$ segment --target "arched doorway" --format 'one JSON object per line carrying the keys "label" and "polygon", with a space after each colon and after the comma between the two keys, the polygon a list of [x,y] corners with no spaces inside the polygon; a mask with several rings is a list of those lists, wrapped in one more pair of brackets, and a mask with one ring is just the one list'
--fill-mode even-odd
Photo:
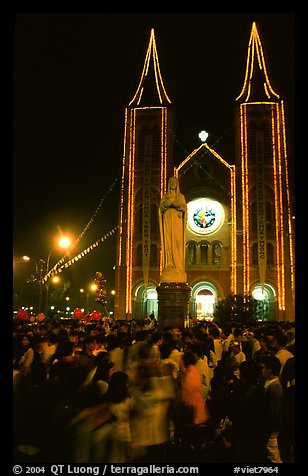
{"label": "arched doorway", "polygon": [[275,290],[272,286],[268,284],[264,284],[263,289],[261,285],[257,285],[253,288],[252,293],[252,297],[260,302],[259,320],[276,320],[276,294]]}
{"label": "arched doorway", "polygon": [[199,283],[193,287],[192,294],[192,302],[191,315],[199,320],[206,320],[210,321],[213,319],[213,315],[217,298],[217,291],[214,285],[207,282],[202,282],[204,283]]}
{"label": "arched doorway", "polygon": [[133,319],[142,320],[147,317],[153,312],[156,318],[158,315],[158,304],[156,286],[149,284],[146,290],[143,284],[136,289],[133,310]]}

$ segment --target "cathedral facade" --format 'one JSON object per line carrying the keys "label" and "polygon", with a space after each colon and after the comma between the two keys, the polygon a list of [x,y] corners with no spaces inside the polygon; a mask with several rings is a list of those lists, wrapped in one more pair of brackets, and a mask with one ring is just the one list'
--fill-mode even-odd
{"label": "cathedral facade", "polygon": [[143,69],[137,91],[125,111],[124,148],[117,246],[115,319],[143,319],[153,312],[158,315],[157,289],[162,271],[161,248],[158,218],[159,203],[166,190],[169,177],[177,176],[187,204],[186,245],[185,267],[188,286],[192,289],[188,314],[199,319],[211,319],[217,302],[230,295],[250,295],[265,302],[266,317],[271,320],[295,320],[294,229],[291,215],[285,116],[283,101],[270,84],[257,25],[253,22],[248,48],[246,70],[242,90],[235,101],[236,142],[234,163],[230,164],[204,141],[179,164],[173,162],[173,113],[171,101],[165,89],[158,59],[154,29],[151,33]]}

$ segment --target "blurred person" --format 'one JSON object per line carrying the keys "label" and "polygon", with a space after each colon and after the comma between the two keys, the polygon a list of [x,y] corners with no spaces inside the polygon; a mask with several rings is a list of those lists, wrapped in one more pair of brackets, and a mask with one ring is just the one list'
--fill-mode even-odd
{"label": "blurred person", "polygon": [[214,343],[212,338],[206,337],[201,343],[202,351],[204,356],[206,356],[210,374],[210,382],[213,377],[215,368],[216,368],[218,364],[216,355],[214,349]]}
{"label": "blurred person", "polygon": [[230,363],[231,367],[234,372],[235,376],[238,378],[240,377],[239,372],[239,367],[242,362],[246,361],[246,357],[244,353],[241,349],[240,342],[238,341],[233,341],[230,345],[230,351],[231,349],[230,358]]}
{"label": "blurred person", "polygon": [[267,454],[268,460],[272,463],[282,463],[278,441],[278,438],[282,423],[283,389],[279,379],[279,375],[281,370],[281,363],[279,359],[275,356],[269,356],[264,359],[263,366],[263,373],[265,380],[264,386],[267,400],[268,424],[268,428],[269,436],[267,442]]}
{"label": "blurred person", "polygon": [[[166,334],[164,337],[164,341],[168,342],[170,347],[170,353],[168,357],[170,359],[174,361],[180,370],[183,368],[183,352],[179,350],[179,342],[178,335],[176,332],[175,334],[170,333],[171,337],[172,338],[166,338]],[[176,337],[173,337],[174,334]]]}
{"label": "blurred person", "polygon": [[111,449],[110,462],[115,463],[128,463],[131,459],[131,445],[132,439],[130,423],[131,418],[131,414],[134,409],[134,403],[129,393],[128,380],[128,375],[124,372],[115,371],[110,377],[108,389],[105,395],[105,401],[109,403],[109,408],[111,413],[115,419],[114,426],[112,432],[112,445]]}
{"label": "blurred person", "polygon": [[92,352],[94,356],[96,356],[102,352],[107,352],[107,350],[105,346],[105,334],[102,332],[95,335],[95,344],[96,344],[94,349]]}
{"label": "blurred person", "polygon": [[234,340],[234,336],[232,332],[232,327],[229,325],[226,325],[222,326],[221,336],[222,342],[223,354],[227,354],[229,350],[229,346],[231,341]]}
{"label": "blurred person", "polygon": [[[295,355],[286,361],[280,376],[280,381],[282,385],[283,391],[282,414],[282,420],[281,429],[279,433],[278,439],[281,457],[284,463],[293,463],[295,460],[295,390]],[[293,350],[295,354],[295,347]]]}
{"label": "blurred person", "polygon": [[72,364],[68,362],[59,362],[54,364],[50,370],[49,379],[37,385],[32,386],[23,396],[23,399],[16,403],[14,407],[14,438],[15,462],[41,463],[45,463],[56,460],[62,462],[66,457],[70,458],[70,440],[66,432],[66,420],[65,416],[68,412],[68,407],[70,404],[73,392],[71,384],[74,368]]}
{"label": "blurred person", "polygon": [[124,370],[128,375],[130,384],[133,385],[137,378],[137,372],[139,364],[150,358],[149,357],[150,353],[149,335],[147,331],[142,330],[138,330],[135,335],[135,339],[128,345],[126,362],[125,365]]}
{"label": "blurred person", "polygon": [[246,335],[251,348],[250,356],[250,360],[252,360],[253,359],[256,352],[260,349],[260,345],[259,341],[252,330],[248,330]]}
{"label": "blurred person", "polygon": [[77,330],[72,331],[70,335],[69,340],[74,344],[76,352],[77,351],[82,351],[82,340],[84,337],[84,332],[80,331],[76,329]]}
{"label": "blurred person", "polygon": [[201,380],[199,371],[195,366],[197,358],[192,351],[188,350],[183,353],[183,363],[184,367],[182,372],[179,377],[179,383],[180,391],[178,400],[175,411],[174,422],[174,439],[180,453],[180,458],[186,457],[193,458],[193,452],[203,441],[205,431],[207,431],[207,426],[210,419],[208,408],[202,394]]}
{"label": "blurred person", "polygon": [[295,326],[290,324],[287,328],[285,332],[286,337],[287,337],[286,349],[290,351],[294,356],[295,354]]}
{"label": "blurred person", "polygon": [[268,348],[275,353],[277,352],[277,350],[275,342],[275,337],[278,329],[277,326],[272,323],[269,325],[265,327],[264,332],[267,338],[268,342]]}
{"label": "blurred person", "polygon": [[147,462],[156,462],[158,463],[167,462],[167,448],[171,438],[170,411],[171,402],[175,399],[173,382],[171,375],[161,375],[160,366],[153,363],[148,359],[140,362],[137,368],[136,379],[133,386],[129,387],[133,399],[135,410],[132,414],[131,420],[132,444],[131,442],[132,454],[132,462],[136,463]]}
{"label": "blurred person", "polygon": [[259,375],[258,379],[260,384],[264,385],[265,381],[265,379],[263,375],[263,363],[265,358],[275,355],[273,351],[269,349],[269,342],[267,337],[265,334],[261,334],[258,339],[258,340],[260,347],[255,353],[252,359],[258,366],[259,371]]}
{"label": "blurred person", "polygon": [[57,349],[58,344],[58,340],[57,336],[53,333],[49,332],[42,337],[40,346],[41,358],[42,362],[46,364],[47,366],[50,365],[52,357],[53,357]]}
{"label": "blurred person", "polygon": [[250,361],[243,361],[239,366],[239,385],[236,386],[230,400],[230,407],[228,412],[228,416],[231,423],[228,434],[228,439],[231,443],[232,447],[233,460],[237,463],[251,463],[264,464],[267,462],[266,453],[266,447],[268,438],[267,417],[267,403],[264,387],[258,383],[259,371],[257,363]]}
{"label": "blurred person", "polygon": [[190,350],[194,355],[196,359],[195,366],[199,372],[201,383],[201,390],[204,401],[207,399],[210,389],[211,372],[210,371],[205,353],[204,346],[200,343],[193,343],[188,346],[188,350]]}
{"label": "blurred person", "polygon": [[52,356],[49,361],[49,367],[55,363],[61,361],[66,361],[71,363],[74,364],[75,360],[75,345],[70,341],[65,341],[59,343],[55,352]]}
{"label": "blurred person", "polygon": [[180,377],[181,398],[184,406],[187,418],[186,424],[198,425],[207,421],[209,417],[204,400],[202,396],[201,381],[200,374],[198,370],[195,366],[197,359],[191,351],[188,351],[183,354],[183,359],[184,369]]}
{"label": "blurred person", "polygon": [[294,355],[286,348],[287,342],[287,338],[283,331],[278,331],[275,335],[273,342],[273,346],[276,350],[275,355],[279,360],[281,364],[281,365],[280,376],[282,372],[285,364],[287,360],[294,357]]}
{"label": "blurred person", "polygon": [[225,360],[221,360],[214,370],[214,374],[211,383],[211,388],[208,396],[207,403],[210,413],[213,427],[218,429],[220,431],[227,421],[231,406],[231,402],[232,396],[240,382],[238,378],[235,376],[234,372],[229,363]]}
{"label": "blurred person", "polygon": [[124,367],[124,351],[121,345],[119,337],[116,335],[111,333],[106,337],[105,341],[105,345],[106,349],[109,353],[111,359],[114,364],[114,372],[121,371],[123,371]]}
{"label": "blurred person", "polygon": [[[80,392],[76,396],[68,427],[70,432],[70,439],[72,443],[70,462],[81,464],[88,463],[110,463],[110,452],[112,447],[113,435],[115,420],[110,410],[109,404],[106,400],[105,395],[101,393],[98,382],[91,382],[86,385],[84,381]],[[85,367],[76,368],[85,370]]]}
{"label": "blurred person", "polygon": [[166,372],[173,377],[174,381],[178,378],[179,368],[178,364],[173,360],[169,357],[172,349],[171,344],[167,342],[162,342],[162,343],[159,348],[161,360],[160,361],[161,366],[164,367]]}
{"label": "blurred person", "polygon": [[20,344],[21,342],[20,351],[20,355],[16,358],[18,365],[19,369],[22,375],[25,377],[29,375],[31,371],[31,367],[34,359],[33,338],[26,334],[22,334],[21,336],[20,334]]}
{"label": "blurred person", "polygon": [[152,362],[159,363],[161,359],[160,346],[161,345],[163,341],[163,337],[161,332],[154,331],[151,335],[150,338],[150,358]]}
{"label": "blurred person", "polygon": [[86,335],[83,342],[81,351],[77,350],[75,356],[75,366],[78,367],[80,366],[85,367],[90,371],[96,366],[95,364],[95,360],[96,358],[93,352],[95,348],[95,338],[94,336]]}
{"label": "blurred person", "polygon": [[218,327],[211,326],[213,327],[210,328],[209,336],[213,339],[214,347],[214,351],[216,356],[216,360],[217,362],[221,360],[222,356],[223,348],[219,330]]}
{"label": "blurred person", "polygon": [[95,371],[92,378],[92,382],[96,382],[97,385],[100,390],[101,394],[105,394],[108,389],[110,379],[114,370],[114,363],[112,362],[110,354],[107,352],[101,352],[97,357]]}
{"label": "blurred person", "polygon": [[[14,399],[23,398],[24,393],[35,384],[39,383],[45,380],[46,376],[46,370],[45,366],[41,361],[37,342],[38,338],[25,334],[15,337],[14,352],[14,362],[13,367],[15,371],[14,394]],[[18,379],[16,376],[18,370]]]}
{"label": "blurred person", "polygon": [[244,331],[241,327],[237,326],[238,327],[235,327],[233,331],[234,341],[238,342],[240,347],[240,350],[245,354],[246,360],[250,360],[252,350],[251,345],[248,338],[247,337],[247,333],[244,326]]}

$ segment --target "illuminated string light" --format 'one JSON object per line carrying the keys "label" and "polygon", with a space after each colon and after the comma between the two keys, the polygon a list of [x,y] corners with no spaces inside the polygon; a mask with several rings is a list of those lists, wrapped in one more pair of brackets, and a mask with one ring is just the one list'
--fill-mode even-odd
{"label": "illuminated string light", "polygon": [[[258,67],[263,73],[265,81],[264,80],[263,86],[265,94],[268,99],[279,99],[279,95],[274,91],[270,83],[267,72],[265,62],[262,45],[257,28],[255,21],[252,26],[252,28],[248,48],[248,54],[247,59],[245,76],[244,83],[242,90],[236,100],[243,100],[244,96],[245,96],[244,102],[248,102],[250,98],[252,90],[251,87],[252,79],[254,75],[254,68]],[[257,59],[257,63],[255,60],[255,55]]]}
{"label": "illuminated string light", "polygon": [[230,174],[230,190],[229,194],[230,198],[231,224],[231,292],[236,293],[237,288],[236,267],[237,260],[236,257],[237,252],[236,239],[236,185],[235,166],[229,164],[213,149],[209,147],[207,143],[203,143],[200,147],[194,150],[176,169],[176,176],[180,176],[180,172],[185,165],[186,167],[195,155],[204,150],[208,153],[212,154],[229,170]]}
{"label": "illuminated string light", "polygon": [[135,96],[129,104],[129,106],[134,105],[139,106],[141,101],[142,96],[144,89],[144,82],[148,74],[151,58],[154,65],[154,70],[156,86],[157,92],[159,97],[160,105],[166,102],[171,103],[171,102],[166,92],[163,82],[160,70],[158,57],[155,39],[154,29],[151,30],[150,38],[142,73],[141,77]]}
{"label": "illuminated string light", "polygon": [[[294,303],[294,263],[292,230],[287,159],[283,102],[279,100],[279,96],[274,92],[268,79],[261,42],[258,33],[255,22],[253,25],[249,44],[245,78],[243,88],[237,100],[241,99],[240,112],[241,149],[242,187],[243,255],[243,277],[244,293],[250,293],[250,238],[249,215],[249,204],[253,197],[249,197],[251,189],[248,159],[250,146],[248,134],[250,111],[255,111],[256,106],[262,108],[262,113],[268,116],[271,129],[274,202],[275,218],[275,233],[277,298],[278,308],[283,312],[286,307],[286,245],[288,250],[290,263],[290,275],[292,298]],[[251,84],[256,66],[264,75],[263,86],[268,101],[251,101]],[[287,203],[287,225],[289,238],[287,246],[285,240],[285,203]],[[249,108],[254,105],[254,109]]]}
{"label": "illuminated string light", "polygon": [[62,272],[63,268],[67,268],[89,253],[91,251],[102,243],[108,238],[114,234],[119,228],[119,226],[116,226],[102,237],[94,243],[81,252],[73,258],[65,263],[65,264],[55,269],[53,268],[49,273],[45,275],[42,281],[45,281],[50,277],[61,272]]}
{"label": "illuminated string light", "polygon": [[55,271],[64,263],[66,259],[73,250],[76,249],[77,245],[81,239],[90,228],[98,214],[98,213],[107,197],[111,192],[114,188],[118,180],[118,177],[120,172],[118,172],[118,174],[109,188],[105,195],[100,201],[98,206],[92,215],[90,219],[86,225],[83,230],[77,238],[75,242],[69,249],[62,257],[44,277],[42,281],[46,281],[50,276],[52,276]]}

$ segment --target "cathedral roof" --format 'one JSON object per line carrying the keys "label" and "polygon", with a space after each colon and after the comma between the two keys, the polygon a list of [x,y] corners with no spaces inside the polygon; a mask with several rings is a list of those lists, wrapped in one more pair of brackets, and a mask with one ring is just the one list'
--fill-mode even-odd
{"label": "cathedral roof", "polygon": [[170,104],[171,102],[166,92],[161,75],[155,38],[154,29],[151,29],[150,38],[142,73],[136,93],[129,105],[134,107],[139,106],[153,106],[157,105],[161,106]]}
{"label": "cathedral roof", "polygon": [[248,48],[247,60],[245,77],[243,87],[241,93],[235,100],[242,102],[275,101],[279,100],[279,95],[274,91],[270,83],[267,71],[261,42],[256,23],[253,21],[251,32]]}

